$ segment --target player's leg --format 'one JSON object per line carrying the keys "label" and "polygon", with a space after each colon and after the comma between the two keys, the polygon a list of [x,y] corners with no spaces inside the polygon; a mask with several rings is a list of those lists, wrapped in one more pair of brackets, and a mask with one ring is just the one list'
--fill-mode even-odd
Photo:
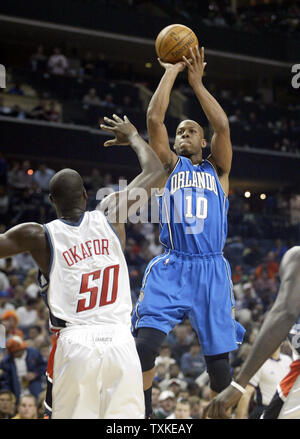
{"label": "player's leg", "polygon": [[163,332],[153,328],[143,327],[137,330],[137,334],[135,338],[136,343],[136,347],[141,365],[142,369],[143,377],[143,383],[145,406],[145,414],[146,418],[149,418],[152,412],[152,384],[155,374],[155,359],[159,352],[159,350],[167,334]]}
{"label": "player's leg", "polygon": [[186,267],[184,259],[171,252],[167,252],[150,262],[145,272],[140,295],[137,303],[132,315],[132,323],[133,333],[135,337],[138,335],[137,342],[137,348],[142,366],[143,371],[146,409],[146,417],[149,417],[152,411],[151,403],[152,383],[154,376],[154,362],[160,347],[166,335],[173,329],[175,325],[180,323],[190,308],[190,296],[188,287],[191,273]]}
{"label": "player's leg", "polygon": [[100,404],[99,417],[106,419],[143,419],[145,416],[145,410],[141,367],[134,340],[130,332],[125,329],[123,334],[116,337],[103,353],[103,362],[101,370],[101,379],[102,383],[100,397]]}
{"label": "player's leg", "polygon": [[99,380],[98,378],[101,365],[102,359],[95,347],[93,340],[88,327],[78,329],[68,328],[61,331],[57,344],[54,360],[52,397],[52,419],[99,419],[100,390],[98,384]]}
{"label": "player's leg", "polygon": [[238,343],[242,341],[244,330],[235,320],[233,314],[235,301],[233,295],[230,273],[230,270],[222,256],[212,256],[214,257],[200,259],[198,260],[200,276],[195,281],[194,290],[194,304],[193,308],[189,314],[190,321],[198,336],[199,341],[202,347],[202,351],[206,359],[207,369],[210,379],[210,384],[213,395],[222,391],[231,383],[231,376],[228,352],[238,349]]}
{"label": "player's leg", "polygon": [[205,359],[207,367],[207,372],[209,376],[210,381],[211,397],[212,398],[226,388],[230,383],[232,379],[229,361],[229,353],[225,353],[221,354],[209,356],[205,355]]}

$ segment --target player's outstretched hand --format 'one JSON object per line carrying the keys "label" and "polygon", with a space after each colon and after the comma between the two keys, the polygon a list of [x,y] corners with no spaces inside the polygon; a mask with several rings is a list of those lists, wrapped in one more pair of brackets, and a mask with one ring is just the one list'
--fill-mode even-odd
{"label": "player's outstretched hand", "polygon": [[190,84],[192,87],[202,81],[202,79],[204,72],[205,67],[207,64],[204,60],[204,47],[201,47],[200,52],[198,46],[193,47],[195,48],[190,48],[190,58],[188,59],[184,56],[183,55],[183,60],[188,69],[188,80]]}
{"label": "player's outstretched hand", "polygon": [[184,70],[186,66],[185,62],[181,61],[174,64],[168,63],[163,62],[159,57],[158,60],[161,66],[166,70],[173,70],[177,72],[178,73]]}
{"label": "player's outstretched hand", "polygon": [[205,408],[203,414],[203,418],[222,419],[230,419],[231,417],[227,411],[236,405],[240,399],[242,395],[240,391],[234,388],[234,387],[230,385],[214,398],[212,400]]}
{"label": "player's outstretched hand", "polygon": [[104,144],[105,147],[115,145],[129,145],[131,137],[138,134],[137,130],[133,124],[129,120],[125,115],[124,120],[115,114],[113,114],[113,119],[110,119],[104,116],[104,120],[106,125],[100,123],[100,128],[106,131],[113,133],[116,137],[114,139],[106,141]]}

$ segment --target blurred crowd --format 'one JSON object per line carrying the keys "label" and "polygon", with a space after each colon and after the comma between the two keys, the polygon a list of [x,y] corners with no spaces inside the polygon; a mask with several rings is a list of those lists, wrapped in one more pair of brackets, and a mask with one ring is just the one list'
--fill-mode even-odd
{"label": "blurred crowd", "polygon": [[[81,57],[74,48],[67,56],[59,46],[51,50],[40,45],[28,61],[30,70],[22,71],[15,70],[14,79],[5,94],[0,94],[0,115],[14,117],[20,119],[30,119],[49,122],[71,123],[99,128],[99,124],[105,115],[115,113],[120,115],[127,114],[140,132],[144,133],[146,116],[140,96],[139,88],[135,83],[129,62],[111,64],[102,52],[96,53],[89,50]],[[272,86],[266,78],[262,78],[261,85],[253,92],[232,86],[224,88],[217,84],[205,80],[205,85],[224,109],[229,118],[233,145],[239,147],[265,149],[277,152],[300,154],[300,126],[299,105],[291,103],[284,107],[277,102]],[[166,117],[166,124],[171,136],[175,135],[176,126],[185,115],[198,121],[206,128],[207,121],[203,113],[199,111],[199,104],[187,82],[178,78],[175,89],[187,98],[181,114],[174,118],[168,110]],[[18,100],[20,96],[31,98],[35,96],[34,104]],[[158,84],[148,84],[152,88]]]}
{"label": "blurred crowd", "polygon": [[[46,386],[45,371],[53,340],[48,324],[49,312],[40,294],[37,282],[37,267],[30,254],[26,253],[0,260],[0,323],[5,327],[6,349],[0,352],[0,418],[33,418],[42,417]],[[229,234],[224,251],[231,265],[233,286],[236,300],[236,317],[247,329],[245,341],[241,348],[230,355],[232,373],[235,374],[245,358],[268,311],[276,298],[279,286],[279,264],[285,252],[300,240],[284,239],[265,239],[259,236],[251,237],[250,226],[257,230],[256,213],[251,211],[251,205],[240,195],[232,193],[229,200],[233,207],[229,211],[229,222],[234,221],[244,228],[241,235],[236,232],[240,230],[235,223]],[[201,418],[204,408],[210,399],[209,382],[203,355],[190,322],[186,320],[169,334],[156,360],[156,374],[153,389],[154,412],[156,417],[174,419],[185,418]],[[55,171],[43,162],[34,168],[29,161],[9,163],[0,154],[0,233],[4,232],[12,226],[27,221],[48,222],[56,217],[48,198],[48,184]],[[143,275],[148,262],[163,251],[159,238],[158,224],[127,224],[127,240],[124,253],[128,266],[133,305],[137,300]],[[89,197],[88,209],[96,208],[96,192],[103,186],[117,190],[117,183],[108,172],[103,175],[96,167],[84,181]],[[289,221],[293,221],[296,228],[300,228],[300,194],[296,207],[286,195],[286,202],[290,204],[291,211]],[[274,200],[268,204],[266,199],[264,208],[271,216],[281,212],[282,204],[274,195]],[[291,354],[288,344],[284,344],[282,349],[287,355]]]}

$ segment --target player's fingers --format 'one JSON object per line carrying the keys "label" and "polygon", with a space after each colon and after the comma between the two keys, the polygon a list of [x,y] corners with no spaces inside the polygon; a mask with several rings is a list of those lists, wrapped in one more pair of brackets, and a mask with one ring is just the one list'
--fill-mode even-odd
{"label": "player's fingers", "polygon": [[100,127],[102,130],[111,132],[115,131],[116,127],[113,127],[102,124],[100,124]]}
{"label": "player's fingers", "polygon": [[117,122],[116,124],[116,121],[107,117],[104,117],[104,121],[107,123],[112,124],[110,125],[116,126]]}
{"label": "player's fingers", "polygon": [[113,140],[109,140],[104,143],[104,147],[106,147],[111,146],[116,144],[116,139],[111,139]]}
{"label": "player's fingers", "polygon": [[192,61],[193,62],[197,61],[196,60],[195,54],[193,50],[194,49],[190,47],[189,50]]}
{"label": "player's fingers", "polygon": [[187,59],[184,55],[182,58],[185,64],[186,65],[191,67],[192,65],[191,61],[193,60],[189,59]]}
{"label": "player's fingers", "polygon": [[125,114],[124,116],[124,121],[128,123],[131,123],[127,116]]}
{"label": "player's fingers", "polygon": [[201,61],[201,56],[198,45],[196,45],[194,49],[194,51],[195,57],[197,62]]}
{"label": "player's fingers", "polygon": [[203,418],[206,419],[208,415],[210,408],[210,404],[206,406],[203,411]]}
{"label": "player's fingers", "polygon": [[121,122],[122,124],[123,121],[120,117],[115,114],[113,114],[113,118],[116,119],[114,120],[120,123]]}
{"label": "player's fingers", "polygon": [[204,70],[207,64],[206,62],[204,63],[203,64],[203,70]]}
{"label": "player's fingers", "polygon": [[202,62],[204,62],[204,48],[202,45],[200,52],[200,54]]}
{"label": "player's fingers", "polygon": [[165,63],[159,58],[157,58],[161,66],[165,68]]}

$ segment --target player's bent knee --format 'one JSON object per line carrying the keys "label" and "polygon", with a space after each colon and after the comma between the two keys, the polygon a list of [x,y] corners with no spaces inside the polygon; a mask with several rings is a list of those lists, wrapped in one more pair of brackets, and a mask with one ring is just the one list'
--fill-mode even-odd
{"label": "player's bent knee", "polygon": [[140,328],[137,335],[136,340],[136,346],[139,357],[141,362],[142,372],[148,371],[154,368],[155,364],[155,359],[159,352],[159,349],[163,341],[166,336],[166,334],[158,330],[151,328]]}
{"label": "player's bent knee", "polygon": [[207,366],[207,370],[210,380],[210,387],[213,392],[219,393],[225,389],[230,383],[232,379],[231,377],[228,353],[224,354],[209,356],[205,356]]}

